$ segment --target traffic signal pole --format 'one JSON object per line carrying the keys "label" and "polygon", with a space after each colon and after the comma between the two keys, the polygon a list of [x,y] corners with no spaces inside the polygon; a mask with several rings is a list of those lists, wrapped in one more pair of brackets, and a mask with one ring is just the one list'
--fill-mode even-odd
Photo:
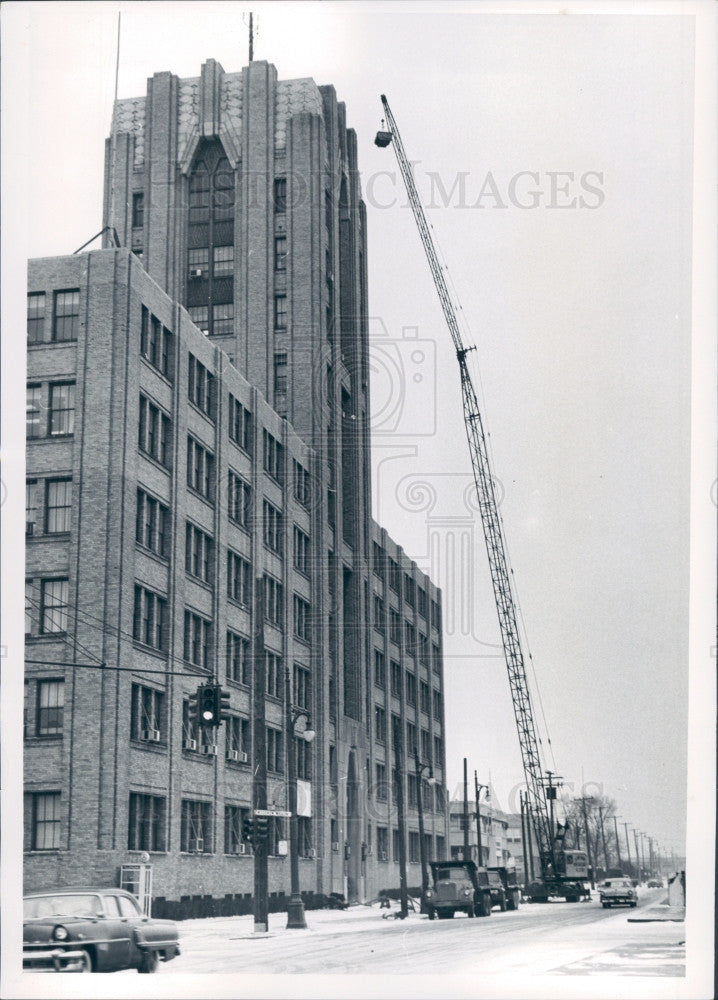
{"label": "traffic signal pole", "polygon": [[[264,644],[264,577],[258,576],[255,581],[254,606],[254,651],[252,705],[253,729],[253,810],[267,810],[266,737],[265,706],[266,671]],[[268,838],[260,836],[256,819],[254,829],[254,888],[253,897],[254,933],[267,933],[268,927]]]}

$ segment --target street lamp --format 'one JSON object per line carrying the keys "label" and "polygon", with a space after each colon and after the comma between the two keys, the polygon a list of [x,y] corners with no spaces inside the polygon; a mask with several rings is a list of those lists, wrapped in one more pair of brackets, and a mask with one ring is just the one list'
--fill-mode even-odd
{"label": "street lamp", "polygon": [[[291,707],[291,675],[288,665],[285,671],[286,705],[286,727],[288,742],[289,798],[290,824],[290,897],[287,908],[287,928],[303,929],[307,927],[303,903],[300,892],[299,879],[297,793],[297,778],[296,738],[303,738],[307,743],[311,743],[315,736],[315,731],[309,728],[310,715],[307,710]],[[304,726],[298,725],[303,718]]]}
{"label": "street lamp", "polygon": [[421,911],[424,912],[426,892],[428,888],[428,876],[426,864],[424,833],[422,787],[422,779],[425,771],[429,771],[428,783],[433,786],[436,782],[431,765],[420,761],[417,747],[413,747],[413,752],[415,760],[419,828],[421,876]]}
{"label": "street lamp", "polygon": [[[475,792],[476,810],[477,832],[477,864],[482,867],[483,860],[482,853],[483,855],[481,825],[480,802],[480,794],[482,789],[486,791],[488,799],[490,796],[489,785],[478,783],[477,774],[475,770]],[[491,844],[489,843],[488,851],[490,860]]]}

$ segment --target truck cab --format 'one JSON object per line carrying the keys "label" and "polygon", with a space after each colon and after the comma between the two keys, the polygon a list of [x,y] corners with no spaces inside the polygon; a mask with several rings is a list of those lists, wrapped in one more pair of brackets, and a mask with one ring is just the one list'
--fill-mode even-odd
{"label": "truck cab", "polygon": [[486,870],[478,869],[474,861],[453,860],[451,861],[430,863],[433,886],[427,890],[425,898],[429,919],[433,920],[437,916],[441,919],[453,918],[456,911],[465,912],[470,919],[476,916],[489,916],[493,905],[491,889]]}

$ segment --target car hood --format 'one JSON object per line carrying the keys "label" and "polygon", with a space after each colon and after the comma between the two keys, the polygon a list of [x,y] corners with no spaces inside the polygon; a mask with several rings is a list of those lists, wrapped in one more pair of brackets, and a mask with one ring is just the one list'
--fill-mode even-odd
{"label": "car hood", "polygon": [[48,941],[55,927],[59,925],[66,927],[71,934],[75,926],[79,924],[87,924],[93,918],[64,917],[59,915],[51,917],[27,918],[23,924],[23,941],[28,942]]}

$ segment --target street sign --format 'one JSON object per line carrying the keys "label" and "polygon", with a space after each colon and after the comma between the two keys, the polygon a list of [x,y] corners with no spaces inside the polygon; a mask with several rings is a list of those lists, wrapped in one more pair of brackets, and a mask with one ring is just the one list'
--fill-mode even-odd
{"label": "street sign", "polygon": [[291,818],[292,812],[280,810],[270,810],[256,809],[252,812],[254,816],[276,817],[283,818]]}

